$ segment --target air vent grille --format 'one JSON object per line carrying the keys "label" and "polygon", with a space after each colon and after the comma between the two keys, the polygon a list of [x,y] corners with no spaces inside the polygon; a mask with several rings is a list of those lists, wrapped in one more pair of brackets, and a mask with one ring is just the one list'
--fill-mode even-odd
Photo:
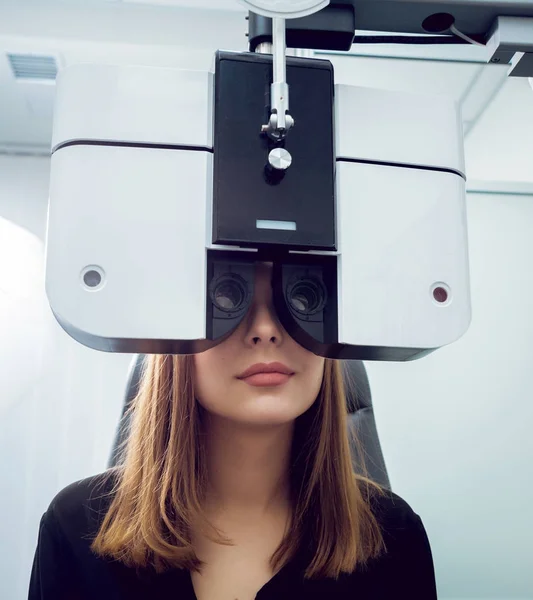
{"label": "air vent grille", "polygon": [[17,80],[41,80],[52,81],[56,79],[58,69],[56,59],[52,56],[29,54],[8,54],[7,57],[14,75]]}

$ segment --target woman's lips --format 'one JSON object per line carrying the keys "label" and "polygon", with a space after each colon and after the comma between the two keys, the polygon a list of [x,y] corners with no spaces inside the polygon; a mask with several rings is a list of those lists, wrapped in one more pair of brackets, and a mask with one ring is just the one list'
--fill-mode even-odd
{"label": "woman's lips", "polygon": [[288,382],[292,375],[275,372],[269,373],[257,373],[253,375],[241,379],[241,381],[253,386],[260,387],[270,387],[279,386],[284,384]]}

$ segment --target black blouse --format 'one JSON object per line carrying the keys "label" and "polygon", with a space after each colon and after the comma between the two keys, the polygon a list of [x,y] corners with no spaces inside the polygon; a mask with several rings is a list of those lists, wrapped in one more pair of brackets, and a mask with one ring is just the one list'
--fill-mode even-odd
{"label": "black blouse", "polygon": [[[196,600],[189,571],[177,569],[158,575],[152,571],[138,572],[115,561],[98,557],[89,549],[102,517],[103,497],[110,488],[111,480],[106,473],[73,483],[58,493],[41,519],[38,540],[29,587],[29,600]],[[297,556],[283,567],[256,595],[257,600],[283,599],[360,600],[400,599],[419,600],[435,600],[437,596],[432,556],[427,536],[420,518],[403,499],[390,491],[384,496],[375,496],[373,509],[382,527],[387,552],[352,574],[343,574],[337,579],[304,580],[303,573],[305,567],[303,558]]]}

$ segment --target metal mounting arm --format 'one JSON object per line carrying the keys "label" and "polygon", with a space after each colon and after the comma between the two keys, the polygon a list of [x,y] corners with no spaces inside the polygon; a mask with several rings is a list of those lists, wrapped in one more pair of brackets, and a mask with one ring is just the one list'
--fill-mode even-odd
{"label": "metal mounting arm", "polygon": [[288,112],[289,108],[289,88],[286,78],[286,21],[282,18],[273,18],[273,82],[271,86],[271,108],[272,112],[268,124],[262,126],[262,131],[274,140],[279,141],[283,139],[294,124],[294,120]]}
{"label": "metal mounting arm", "polygon": [[[533,0],[514,1],[504,0],[340,0],[313,15],[287,21],[286,40],[288,47],[328,50],[349,50],[353,42],[360,43],[447,44],[451,43],[466,44],[470,42],[485,45],[492,50],[489,62],[501,64],[509,64],[512,68],[510,75],[514,77],[533,77]],[[250,13],[249,41],[251,52],[260,44],[271,41],[274,36],[270,19]],[[359,35],[354,40],[355,32],[373,32],[373,35]],[[386,32],[387,35],[376,36],[374,32]],[[404,34],[417,34],[410,37]]]}
{"label": "metal mounting arm", "polygon": [[494,25],[490,39],[487,45],[491,50],[490,63],[511,64],[509,75],[513,77],[533,77],[533,18],[507,17],[498,17]]}

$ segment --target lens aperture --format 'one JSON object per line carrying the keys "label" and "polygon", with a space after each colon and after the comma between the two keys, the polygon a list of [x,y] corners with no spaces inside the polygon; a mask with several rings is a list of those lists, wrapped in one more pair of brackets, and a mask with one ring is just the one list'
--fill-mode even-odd
{"label": "lens aperture", "polygon": [[313,279],[306,279],[299,281],[292,285],[288,292],[287,297],[288,302],[292,309],[301,314],[306,315],[311,315],[323,309],[326,303],[326,292],[324,286],[320,281]]}
{"label": "lens aperture", "polygon": [[242,306],[246,298],[246,294],[243,282],[230,274],[219,279],[214,288],[212,294],[212,300],[216,307],[225,312],[234,312],[239,310]]}

